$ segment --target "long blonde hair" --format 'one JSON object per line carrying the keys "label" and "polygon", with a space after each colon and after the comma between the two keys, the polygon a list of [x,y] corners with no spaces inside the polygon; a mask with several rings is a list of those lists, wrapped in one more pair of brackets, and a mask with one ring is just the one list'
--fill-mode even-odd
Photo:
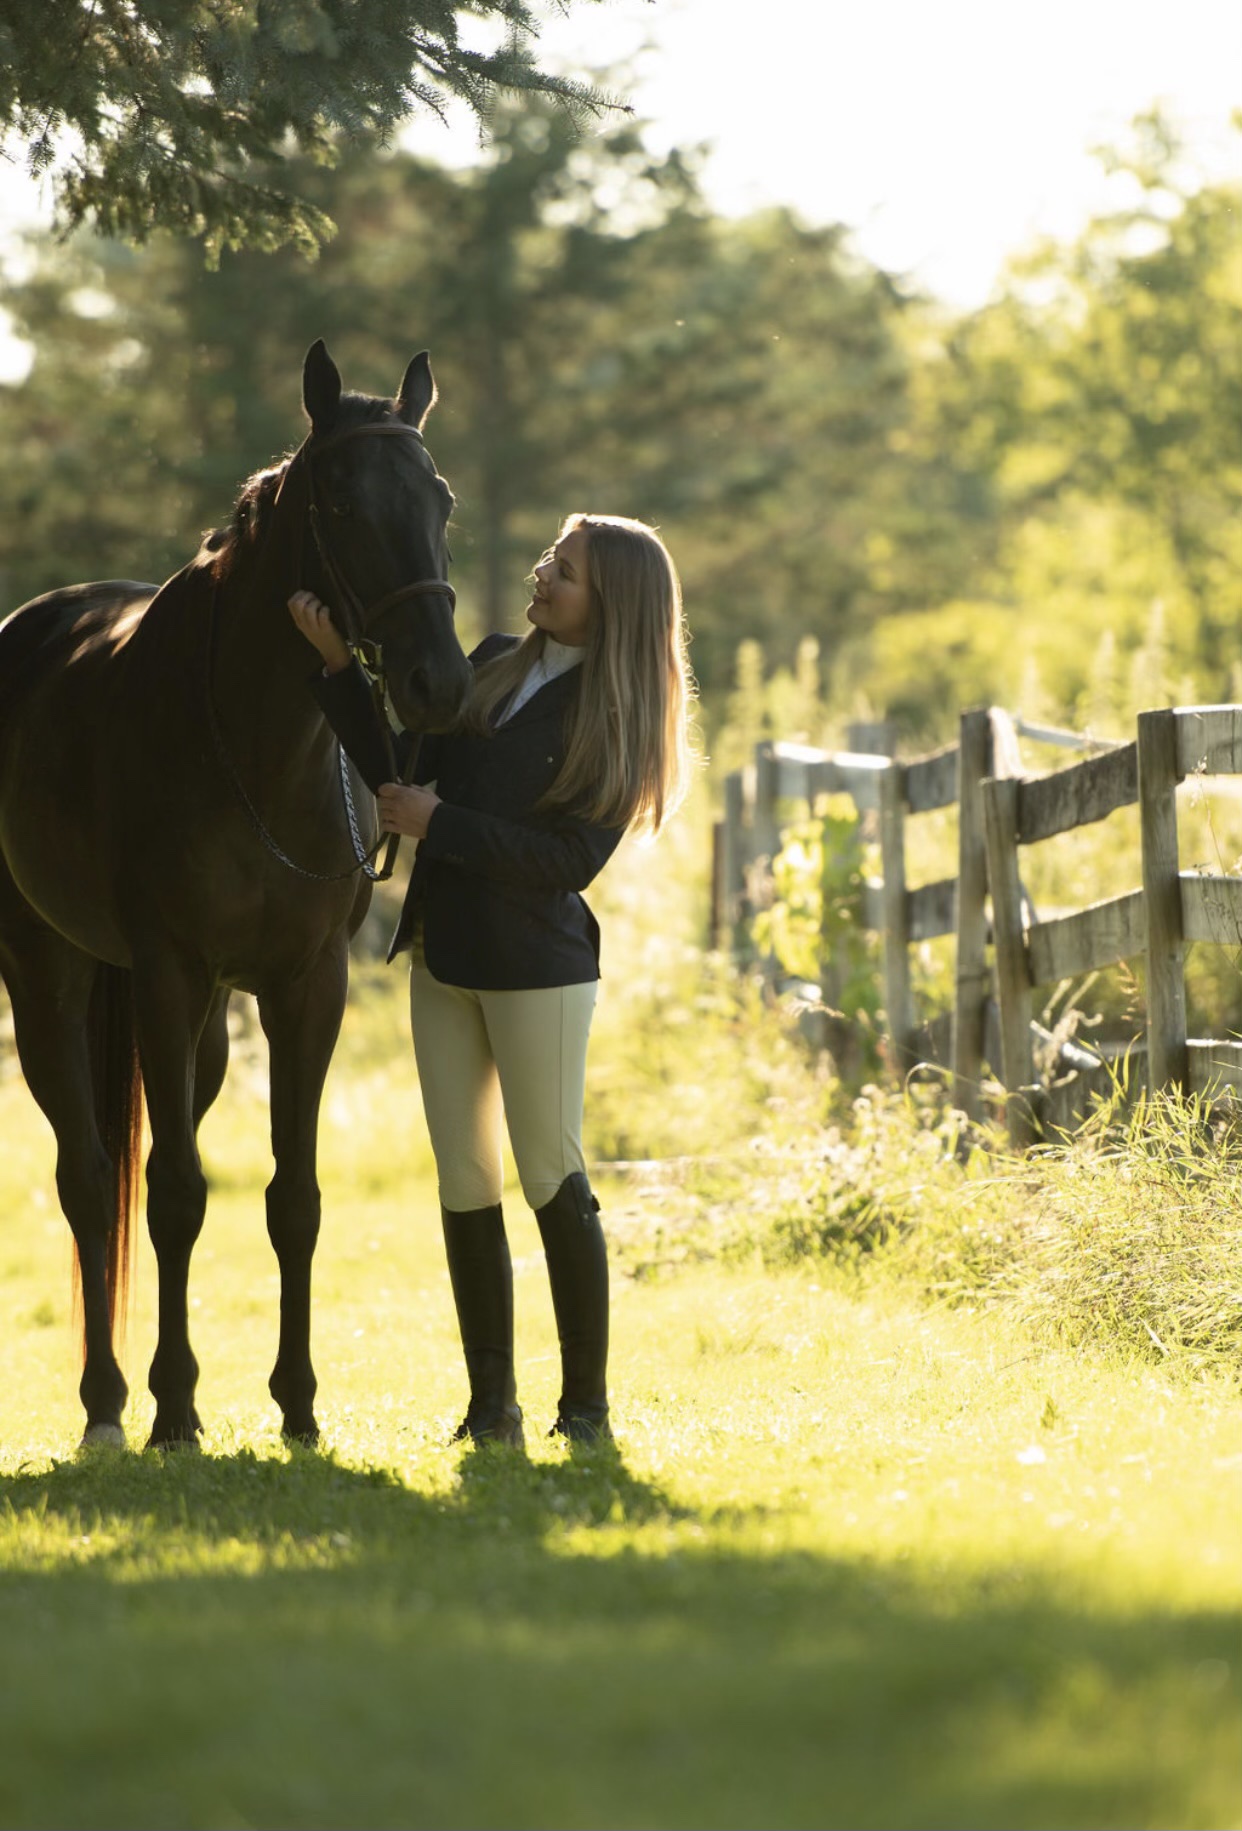
{"label": "long blonde hair", "polygon": [[[688,717],[695,690],[689,662],[680,584],[673,558],[655,530],[641,522],[622,517],[574,513],[563,522],[559,539],[578,529],[588,535],[587,566],[592,608],[579,688],[568,727],[565,762],[539,806],[565,806],[598,824],[624,826],[634,823],[655,833],[683,800],[689,784],[692,759]],[[517,647],[480,668],[466,719],[467,728],[484,732],[497,705],[519,686],[544,650],[545,632],[533,629]]]}

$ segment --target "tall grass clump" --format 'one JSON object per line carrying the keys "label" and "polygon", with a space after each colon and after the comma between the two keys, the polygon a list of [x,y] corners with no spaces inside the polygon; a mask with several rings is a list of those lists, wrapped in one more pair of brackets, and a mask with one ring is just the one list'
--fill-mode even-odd
{"label": "tall grass clump", "polygon": [[867,1089],[799,1155],[774,1148],[755,1156],[749,1192],[732,1192],[733,1227],[716,1226],[727,1259],[748,1244],[766,1263],[827,1262],[872,1281],[899,1283],[929,1303],[1005,1310],[1038,1337],[1064,1346],[1104,1348],[1192,1375],[1207,1371],[1242,1377],[1242,1273],[1237,1206],[1242,1124],[1197,1097],[1165,1091],[1122,1113],[1105,1105],[1085,1127],[1020,1158],[1009,1153],[999,1136],[972,1128],[933,1092]]}
{"label": "tall grass clump", "polygon": [[947,1284],[955,1290],[964,1278],[977,1285],[982,1273],[968,1268],[976,1253],[965,1250],[967,1238],[992,1238],[988,1229],[978,1230],[977,1219],[991,1184],[991,1161],[979,1137],[972,1137],[959,1114],[923,1090],[896,1090],[868,1084],[813,1140],[804,1140],[800,1152],[786,1152],[784,1174],[774,1178],[762,1247],[765,1260],[776,1265],[810,1255],[830,1255],[852,1262],[860,1252],[907,1250],[912,1237],[924,1235],[934,1217],[953,1216],[952,1248],[939,1268],[930,1263],[923,1268],[929,1288],[943,1295]]}
{"label": "tall grass clump", "polygon": [[1024,1275],[1016,1298],[1022,1315],[1040,1331],[1070,1345],[1105,1340],[1137,1355],[1186,1367],[1242,1373],[1242,1256],[1239,1252],[1238,1177],[1242,1159],[1242,1132],[1235,1117],[1220,1117],[1199,1097],[1163,1091],[1118,1120],[1105,1117],[1040,1155],[1030,1173]]}

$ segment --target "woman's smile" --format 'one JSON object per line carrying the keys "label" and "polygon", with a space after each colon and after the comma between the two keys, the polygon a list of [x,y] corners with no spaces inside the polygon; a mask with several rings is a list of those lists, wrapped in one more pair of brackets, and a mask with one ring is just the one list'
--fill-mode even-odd
{"label": "woman's smile", "polygon": [[573,529],[543,555],[534,569],[534,587],[526,615],[531,623],[565,646],[580,647],[587,643],[593,609],[589,570],[589,536],[584,529]]}

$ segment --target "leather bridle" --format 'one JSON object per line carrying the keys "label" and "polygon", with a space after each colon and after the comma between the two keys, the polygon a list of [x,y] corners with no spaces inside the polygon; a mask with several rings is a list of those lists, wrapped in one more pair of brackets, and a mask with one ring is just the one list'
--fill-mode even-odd
{"label": "leather bridle", "polygon": [[[328,585],[344,624],[343,635],[370,676],[380,730],[387,745],[394,779],[398,779],[390,728],[384,709],[382,646],[370,632],[377,618],[407,601],[432,594],[448,597],[450,612],[456,607],[456,593],[446,580],[434,578],[410,582],[367,606],[334,558],[323,524],[313,461],[342,442],[362,436],[401,436],[423,442],[418,429],[401,423],[374,422],[348,427],[316,441],[313,430],[290,461],[275,495],[274,511],[292,474],[304,470],[308,505],[298,566],[299,580],[304,576],[304,535],[308,526]],[[217,595],[213,590],[209,621],[206,678],[206,710],[213,744],[243,808],[266,848],[280,861],[299,876],[321,882],[338,882],[361,870],[375,882],[390,877],[400,836],[389,833],[383,866],[377,871],[371,862],[385,842],[382,834],[370,849],[364,848],[357,821],[344,750],[338,746],[341,786],[356,862],[344,872],[322,873],[300,865],[274,839],[242,783],[224,743],[211,695]],[[417,753],[416,745],[401,779],[408,780],[413,771]]]}
{"label": "leather bridle", "polygon": [[315,460],[344,442],[365,436],[395,436],[414,439],[422,446],[422,437],[416,428],[397,422],[372,422],[349,427],[317,440],[312,432],[294,457],[290,472],[300,460],[305,468],[308,504],[307,521],[323,571],[344,626],[342,633],[351,647],[361,654],[371,671],[380,672],[382,646],[371,633],[376,620],[391,609],[421,596],[434,594],[448,598],[450,610],[455,608],[456,594],[447,580],[436,578],[415,581],[392,591],[370,605],[365,604],[334,557],[320,508],[321,494],[315,474]]}

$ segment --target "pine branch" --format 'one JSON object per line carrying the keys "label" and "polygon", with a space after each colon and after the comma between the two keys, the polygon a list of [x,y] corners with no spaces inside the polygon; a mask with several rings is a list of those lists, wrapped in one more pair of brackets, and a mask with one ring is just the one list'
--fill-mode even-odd
{"label": "pine branch", "polygon": [[[0,0],[0,150],[11,156],[21,148],[29,172],[52,180],[58,227],[67,233],[87,221],[103,233],[142,243],[160,228],[203,238],[212,259],[225,247],[296,245],[311,254],[332,231],[329,218],[282,190],[279,173],[300,153],[330,164],[344,141],[386,142],[409,115],[426,110],[444,119],[451,101],[462,100],[485,122],[498,97],[507,93],[551,97],[578,123],[626,105],[584,81],[547,72],[533,58],[539,20],[523,0],[147,0]],[[502,41],[492,50],[471,49],[461,41],[463,17],[504,27]],[[547,0],[558,11],[601,0]]]}

